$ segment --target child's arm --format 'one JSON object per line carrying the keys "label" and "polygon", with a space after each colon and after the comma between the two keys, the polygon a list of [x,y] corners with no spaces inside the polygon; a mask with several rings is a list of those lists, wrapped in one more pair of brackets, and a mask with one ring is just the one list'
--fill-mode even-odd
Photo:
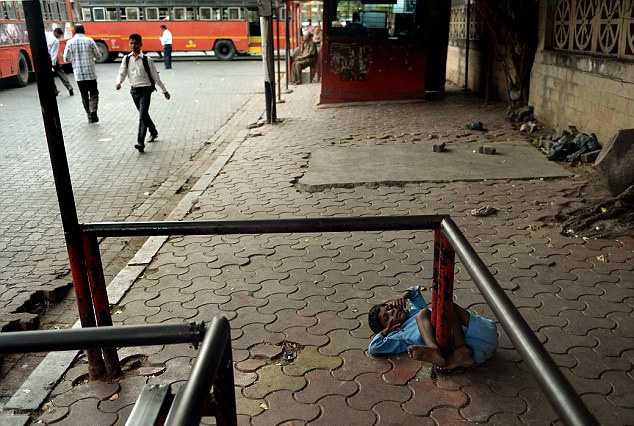
{"label": "child's arm", "polygon": [[421,286],[415,286],[408,289],[406,294],[406,298],[410,300],[411,304],[415,307],[419,309],[425,309],[428,305],[421,293]]}
{"label": "child's arm", "polygon": [[368,353],[373,356],[380,355],[385,355],[402,353],[407,351],[407,347],[399,331],[396,331],[384,336],[380,333],[373,337],[368,347]]}

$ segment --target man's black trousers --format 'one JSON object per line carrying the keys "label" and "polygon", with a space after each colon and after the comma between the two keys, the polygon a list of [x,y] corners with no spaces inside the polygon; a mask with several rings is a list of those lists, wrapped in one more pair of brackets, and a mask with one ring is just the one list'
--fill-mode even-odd
{"label": "man's black trousers", "polygon": [[149,114],[149,110],[151,101],[151,97],[153,90],[150,86],[145,87],[133,87],[131,90],[131,95],[136,107],[139,112],[139,123],[137,140],[139,145],[144,145],[147,132],[149,130],[151,135],[156,135],[158,132]]}

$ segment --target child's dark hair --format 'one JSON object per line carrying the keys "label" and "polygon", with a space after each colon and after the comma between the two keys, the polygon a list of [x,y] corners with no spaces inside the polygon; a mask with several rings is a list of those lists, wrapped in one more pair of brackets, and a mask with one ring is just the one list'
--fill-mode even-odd
{"label": "child's dark hair", "polygon": [[368,323],[371,330],[376,334],[380,333],[383,329],[379,316],[380,311],[381,307],[385,306],[385,304],[378,304],[373,306],[370,310],[368,314]]}
{"label": "child's dark hair", "polygon": [[135,41],[139,43],[142,43],[142,37],[141,35],[137,33],[132,33],[134,34],[130,34],[129,39]]}

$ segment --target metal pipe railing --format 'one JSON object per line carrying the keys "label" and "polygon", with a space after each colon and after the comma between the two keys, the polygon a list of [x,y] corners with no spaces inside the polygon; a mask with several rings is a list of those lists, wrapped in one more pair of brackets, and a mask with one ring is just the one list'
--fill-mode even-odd
{"label": "metal pipe railing", "polygon": [[598,424],[574,389],[559,369],[553,360],[522,316],[457,226],[452,219],[448,218],[441,221],[441,229],[447,237],[464,266],[513,343],[535,375],[542,389],[561,418],[567,425],[594,425]]}
{"label": "metal pipe railing", "polygon": [[95,234],[100,237],[149,236],[184,235],[210,235],[284,233],[309,233],[332,232],[415,230],[429,230],[438,228],[442,220],[449,216],[443,215],[421,215],[413,216],[318,218],[262,220],[210,221],[178,221],[156,222],[111,222],[89,223],[81,225],[83,231]]}
{"label": "metal pipe railing", "polygon": [[58,330],[25,331],[0,333],[0,352],[5,354],[16,353],[81,350],[105,347],[126,347],[189,343],[196,344],[200,342],[205,334],[205,324],[202,323],[129,326],[111,326],[84,328],[77,328]]}
{"label": "metal pipe railing", "polygon": [[177,398],[169,414],[165,424],[169,426],[187,426],[199,424],[202,414],[201,409],[209,400],[211,388],[214,387],[213,394],[217,397],[219,409],[216,415],[218,425],[237,425],[233,373],[233,365],[231,351],[230,328],[228,320],[223,317],[215,317],[211,323],[200,348],[198,356],[180,398]]}

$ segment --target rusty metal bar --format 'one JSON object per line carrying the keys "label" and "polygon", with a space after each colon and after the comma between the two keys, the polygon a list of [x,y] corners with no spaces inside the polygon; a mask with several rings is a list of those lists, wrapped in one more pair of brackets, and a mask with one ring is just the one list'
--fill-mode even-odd
{"label": "rusty metal bar", "polygon": [[[92,302],[95,312],[96,324],[100,327],[113,325],[109,304],[97,236],[91,233],[83,232],[82,237],[86,267],[92,298]],[[116,348],[109,348],[103,347],[102,352],[105,366],[106,374],[109,378],[113,378],[118,377],[121,373],[120,364]]]}
{"label": "rusty metal bar", "polygon": [[445,357],[449,355],[453,349],[452,344],[451,334],[454,313],[453,304],[453,290],[455,259],[455,252],[449,241],[439,228],[434,231],[434,273],[433,304],[435,340],[441,352]]}
{"label": "rusty metal bar", "polygon": [[587,408],[572,386],[565,377],[522,316],[457,226],[451,218],[442,220],[441,229],[451,243],[461,261],[516,348],[533,373],[544,392],[564,423],[571,425],[597,425],[597,421]]}
{"label": "rusty metal bar", "polygon": [[82,229],[101,237],[144,236],[187,235],[208,235],[286,233],[311,233],[334,232],[415,230],[430,230],[438,228],[440,222],[448,216],[444,215],[420,215],[418,216],[406,216],[323,218],[286,219],[268,220],[207,221],[138,222],[107,222],[82,224]]}
{"label": "rusty metal bar", "polygon": [[[197,358],[181,396],[174,403],[165,424],[169,426],[186,426],[199,424],[202,413],[202,408],[209,398],[212,387],[214,387],[214,395],[222,397],[218,405],[217,419],[220,426],[236,426],[237,422],[233,378],[233,367],[231,353],[230,327],[227,319],[223,317],[215,317],[208,329]],[[219,388],[217,393],[215,387]]]}
{"label": "rusty metal bar", "polygon": [[[28,32],[39,97],[50,158],[67,249],[80,320],[83,327],[95,327],[95,319],[83,259],[79,225],[61,126],[54,88],[53,77],[51,72],[52,66],[46,43],[41,4],[39,0],[24,0],[22,3]],[[92,380],[102,377],[105,371],[103,360],[99,351],[89,350],[87,356],[89,363],[89,373]]]}

